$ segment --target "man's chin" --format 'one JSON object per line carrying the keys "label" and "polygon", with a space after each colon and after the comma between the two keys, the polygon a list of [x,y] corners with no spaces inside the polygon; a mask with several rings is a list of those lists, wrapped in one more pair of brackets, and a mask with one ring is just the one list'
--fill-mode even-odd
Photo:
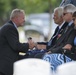
{"label": "man's chin", "polygon": [[24,26],[24,24],[19,25],[22,26]]}

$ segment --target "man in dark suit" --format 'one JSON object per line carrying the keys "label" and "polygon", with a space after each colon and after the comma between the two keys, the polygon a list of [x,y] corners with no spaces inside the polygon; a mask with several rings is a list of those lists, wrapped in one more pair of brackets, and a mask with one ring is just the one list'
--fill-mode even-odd
{"label": "man in dark suit", "polygon": [[33,48],[35,45],[33,41],[28,41],[28,43],[20,43],[19,40],[19,36],[18,32],[17,27],[22,26],[23,26],[23,25],[25,21],[25,14],[23,10],[19,9],[14,9],[11,14],[10,17],[10,21],[3,25],[0,30],[0,75],[13,75],[13,63],[18,60],[19,52],[27,52],[29,48]]}
{"label": "man in dark suit", "polygon": [[[47,49],[49,49],[49,48],[54,46],[56,43],[56,42],[62,34],[62,33],[68,24],[68,23],[63,20],[63,8],[62,7],[58,7],[54,9],[54,17],[53,15],[54,22],[58,25],[57,28],[56,28],[54,33],[47,45]],[[58,28],[59,28],[59,29],[58,30]]]}
{"label": "man in dark suit", "polygon": [[54,72],[58,66],[66,62],[66,63],[69,62],[76,60],[76,55],[75,55],[73,51],[72,53],[71,47],[72,49],[74,38],[75,38],[76,30],[75,31],[73,22],[72,18],[73,20],[72,15],[76,9],[76,7],[75,6],[71,4],[67,4],[66,6],[64,6],[63,10],[64,8],[63,18],[67,23],[68,21],[68,26],[67,26],[62,34],[62,35],[57,41],[55,45],[49,49],[50,52],[44,55],[43,58],[44,60],[49,61],[52,67],[51,68]]}

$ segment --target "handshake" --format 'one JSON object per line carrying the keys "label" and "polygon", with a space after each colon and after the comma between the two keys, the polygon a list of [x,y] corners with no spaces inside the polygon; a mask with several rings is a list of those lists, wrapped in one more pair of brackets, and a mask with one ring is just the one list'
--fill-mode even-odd
{"label": "handshake", "polygon": [[31,37],[29,37],[28,40],[29,45],[29,49],[33,50],[32,49],[34,48],[39,49],[46,49],[46,45],[40,44],[37,43],[33,41]]}
{"label": "handshake", "polygon": [[28,38],[29,49],[31,49],[35,48],[37,44],[33,41],[31,37]]}

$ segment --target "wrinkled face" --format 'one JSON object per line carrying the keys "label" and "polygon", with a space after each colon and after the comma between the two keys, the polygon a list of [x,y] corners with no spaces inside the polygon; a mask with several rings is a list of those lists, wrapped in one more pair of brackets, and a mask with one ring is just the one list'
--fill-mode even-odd
{"label": "wrinkled face", "polygon": [[17,22],[17,26],[23,26],[25,22],[25,16],[22,12],[21,14],[18,14],[20,15],[16,18]]}
{"label": "wrinkled face", "polygon": [[72,19],[72,13],[66,11],[65,10],[63,14],[63,18],[66,22],[70,22]]}
{"label": "wrinkled face", "polygon": [[58,12],[56,11],[55,10],[53,18],[55,23],[58,24],[60,24],[61,20],[62,22],[62,17],[60,17],[58,16]]}
{"label": "wrinkled face", "polygon": [[73,21],[76,27],[76,17],[73,17]]}

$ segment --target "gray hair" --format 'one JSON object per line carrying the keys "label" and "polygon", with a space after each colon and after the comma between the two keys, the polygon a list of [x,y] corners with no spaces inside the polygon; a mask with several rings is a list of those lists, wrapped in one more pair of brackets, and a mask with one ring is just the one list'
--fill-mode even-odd
{"label": "gray hair", "polygon": [[19,9],[16,9],[12,10],[10,17],[11,20],[13,18],[19,16],[19,14],[24,13],[22,14],[26,14],[24,12],[24,10]]}
{"label": "gray hair", "polygon": [[58,15],[59,17],[63,16],[63,7],[58,7],[54,9],[54,13],[56,10],[58,13]]}
{"label": "gray hair", "polygon": [[76,7],[72,4],[68,4],[63,7],[64,11],[69,12],[73,14],[76,10]]}

